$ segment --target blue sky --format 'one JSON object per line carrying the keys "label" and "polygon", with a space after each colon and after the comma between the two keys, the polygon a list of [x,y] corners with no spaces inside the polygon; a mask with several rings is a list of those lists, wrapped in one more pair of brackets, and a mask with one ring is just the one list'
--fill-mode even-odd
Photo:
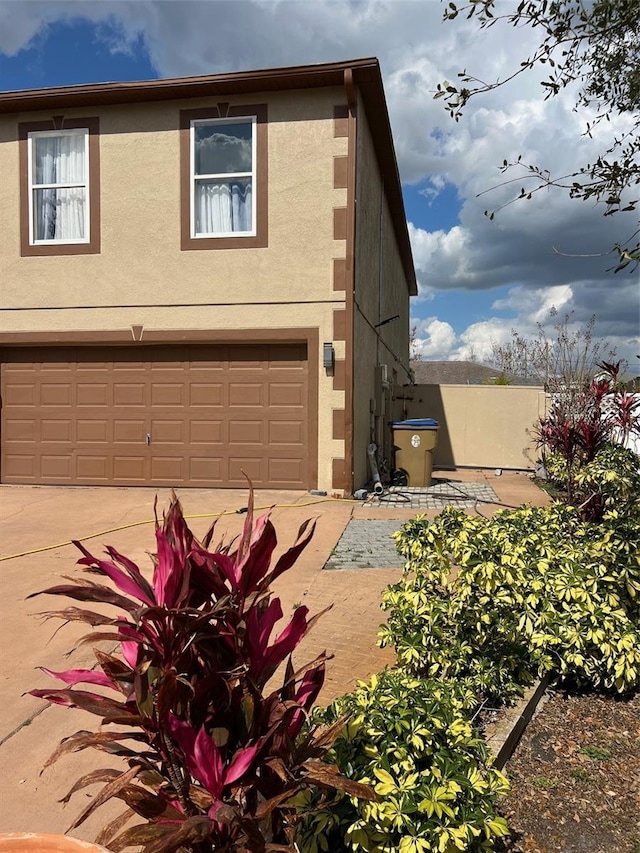
{"label": "blue sky", "polygon": [[47,26],[24,48],[11,57],[0,52],[0,86],[5,90],[61,86],[95,82],[141,80],[160,76],[152,63],[142,36],[126,47],[121,43],[120,30],[109,23],[96,25],[82,18],[69,21],[55,22]]}
{"label": "blue sky", "polygon": [[0,89],[6,90],[208,73],[377,55],[381,60],[421,294],[413,301],[412,314],[423,358],[487,358],[492,344],[506,340],[512,327],[532,335],[553,307],[582,323],[597,314],[597,332],[614,342],[620,354],[630,359],[640,350],[637,276],[611,276],[611,257],[581,258],[572,256],[603,252],[634,227],[633,218],[602,218],[600,209],[553,194],[508,206],[490,223],[483,209],[509,201],[508,188],[477,196],[500,182],[499,163],[522,152],[558,172],[593,153],[572,110],[571,92],[545,103],[537,79],[523,80],[471,106],[459,124],[452,122],[433,95],[435,84],[468,66],[498,77],[516,66],[533,44],[529,33],[492,31],[479,37],[472,22],[442,23],[440,4],[423,0],[335,0],[315,3],[293,0],[209,0],[205,2],[68,0],[0,0]]}

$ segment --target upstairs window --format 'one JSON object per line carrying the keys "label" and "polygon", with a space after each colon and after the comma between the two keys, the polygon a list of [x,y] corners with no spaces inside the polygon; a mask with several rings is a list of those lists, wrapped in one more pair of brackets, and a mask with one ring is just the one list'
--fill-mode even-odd
{"label": "upstairs window", "polygon": [[21,213],[21,252],[23,256],[100,253],[99,170],[98,118],[67,119],[61,116],[53,120],[19,125]]}
{"label": "upstairs window", "polygon": [[192,193],[192,237],[254,236],[255,215],[254,196],[256,150],[255,117],[245,119],[202,121],[191,121]]}
{"label": "upstairs window", "polygon": [[222,104],[193,110],[185,110],[180,112],[181,184],[181,246],[183,250],[242,248],[262,248],[268,246],[267,106],[263,104],[238,106]]}
{"label": "upstairs window", "polygon": [[30,228],[29,241],[31,245],[70,243],[85,243],[89,241],[89,216],[88,129],[75,129],[61,132],[36,132],[28,134],[29,192],[29,218]]}

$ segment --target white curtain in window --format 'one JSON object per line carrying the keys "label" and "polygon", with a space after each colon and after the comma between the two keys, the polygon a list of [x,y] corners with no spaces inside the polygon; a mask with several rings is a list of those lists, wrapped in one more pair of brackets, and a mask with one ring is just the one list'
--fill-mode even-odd
{"label": "white curtain in window", "polygon": [[66,134],[59,136],[43,136],[35,139],[35,184],[54,184],[59,186],[34,190],[34,200],[36,239],[43,240],[77,240],[85,238],[85,206],[86,202],[85,175],[85,139],[83,134]]}
{"label": "white curtain in window", "polygon": [[250,181],[214,182],[203,182],[196,183],[196,234],[215,234],[239,232],[247,232],[252,230],[252,187]]}

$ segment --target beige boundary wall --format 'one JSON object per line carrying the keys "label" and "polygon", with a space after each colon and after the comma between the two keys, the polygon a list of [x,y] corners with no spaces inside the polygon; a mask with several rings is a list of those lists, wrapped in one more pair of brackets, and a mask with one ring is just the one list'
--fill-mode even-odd
{"label": "beige boundary wall", "polygon": [[542,387],[517,386],[448,385],[414,385],[394,388],[395,419],[432,417],[440,423],[438,446],[434,455],[434,467],[448,468],[457,467],[477,467],[533,470],[537,454],[529,433],[537,420],[545,414],[546,396]]}

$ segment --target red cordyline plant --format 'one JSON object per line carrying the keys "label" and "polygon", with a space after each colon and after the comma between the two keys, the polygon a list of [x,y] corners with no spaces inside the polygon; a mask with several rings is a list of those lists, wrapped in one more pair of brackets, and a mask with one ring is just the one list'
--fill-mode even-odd
{"label": "red cordyline plant", "polygon": [[631,435],[640,434],[640,399],[636,396],[625,392],[621,389],[620,378],[621,362],[614,363],[604,362],[597,364],[603,374],[571,395],[571,405],[566,404],[565,395],[559,394],[553,402],[549,415],[540,420],[534,432],[535,444],[544,451],[559,455],[564,461],[566,470],[565,481],[567,502],[572,503],[576,495],[575,476],[577,469],[593,461],[599,451],[612,444],[625,444]]}
{"label": "red cordyline plant", "polygon": [[[335,767],[321,761],[340,731],[340,725],[301,731],[325,678],[325,653],[295,672],[290,655],[318,616],[309,620],[307,607],[299,607],[275,640],[272,631],[282,616],[280,600],[271,596],[270,584],[293,565],[313,535],[314,523],[304,522],[294,545],[270,568],[277,535],[267,513],[253,522],[253,497],[251,493],[243,531],[237,543],[209,550],[215,523],[200,543],[188,528],[175,494],[161,525],[156,517],[157,552],[150,582],[132,561],[108,546],[108,561],[93,556],[78,542],[74,543],[84,555],[78,562],[87,573],[111,581],[112,586],[86,578],[68,578],[74,582],[38,592],[115,607],[115,616],[74,607],[41,614],[102,628],[83,637],[81,643],[118,642],[120,655],[94,649],[99,668],[44,672],[68,685],[62,689],[36,689],[31,694],[57,704],[83,709],[118,727],[116,731],[80,731],[63,740],[45,767],[64,754],[91,747],[124,758],[127,769],[98,769],[80,778],[62,801],[84,787],[101,782],[104,786],[68,829],[76,828],[99,806],[115,796],[126,803],[125,813],[105,827],[96,840],[116,851],[132,846],[144,848],[144,853],[170,853],[178,848],[199,853],[215,851],[292,851],[297,814],[292,799],[307,787],[340,788],[356,796],[371,798],[371,790],[341,777]],[[268,684],[283,661],[287,660],[282,683],[270,690]],[[116,691],[118,698],[75,687],[81,683]],[[129,826],[136,814],[145,821]]]}

